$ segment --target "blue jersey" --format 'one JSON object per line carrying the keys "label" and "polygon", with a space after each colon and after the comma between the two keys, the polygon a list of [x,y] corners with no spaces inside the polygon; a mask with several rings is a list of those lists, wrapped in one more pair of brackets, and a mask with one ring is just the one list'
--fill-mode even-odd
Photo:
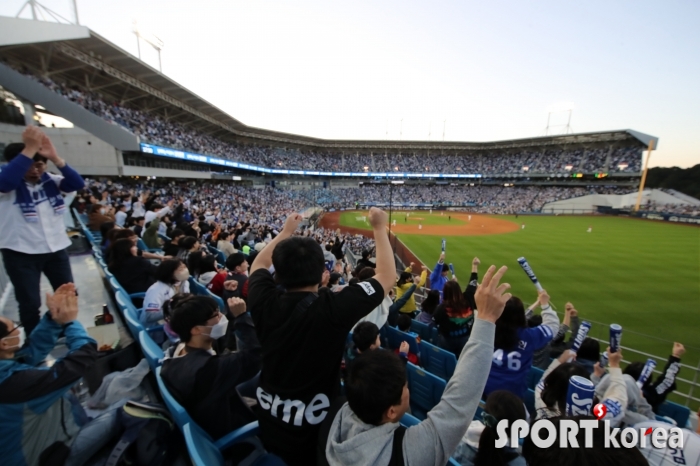
{"label": "blue jersey", "polygon": [[532,328],[522,328],[518,330],[518,344],[514,349],[507,351],[500,349],[494,349],[491,369],[484,392],[484,400],[490,392],[497,390],[507,390],[523,398],[526,390],[526,377],[532,365],[533,353],[546,345],[552,340],[553,336],[551,328],[545,324]]}

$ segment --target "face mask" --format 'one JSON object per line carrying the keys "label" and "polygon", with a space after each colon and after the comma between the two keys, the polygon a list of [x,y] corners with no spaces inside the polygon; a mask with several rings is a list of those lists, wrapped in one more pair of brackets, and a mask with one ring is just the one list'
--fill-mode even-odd
{"label": "face mask", "polygon": [[218,323],[213,326],[204,326],[209,327],[212,329],[208,336],[213,339],[218,339],[222,337],[226,334],[228,323],[226,316],[222,315],[222,316]]}
{"label": "face mask", "polygon": [[185,269],[186,270],[176,271],[177,272],[173,275],[177,280],[182,282],[183,281],[187,280],[190,276],[189,270]]}
{"label": "face mask", "polygon": [[102,208],[101,210],[100,208],[100,212],[103,216],[105,214],[106,210],[107,209]]}
{"label": "face mask", "polygon": [[26,338],[25,332],[23,327],[19,327],[19,336],[10,336],[2,338],[1,340],[5,340],[12,341],[16,340],[18,344],[8,347],[7,350],[16,350],[20,348],[24,345]]}

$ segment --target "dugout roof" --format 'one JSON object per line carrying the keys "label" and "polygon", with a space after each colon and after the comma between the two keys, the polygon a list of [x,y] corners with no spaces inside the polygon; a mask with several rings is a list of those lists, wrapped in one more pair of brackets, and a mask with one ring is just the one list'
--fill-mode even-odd
{"label": "dugout roof", "polygon": [[343,151],[398,150],[414,151],[419,150],[451,151],[470,150],[505,150],[550,146],[559,147],[572,144],[588,145],[635,141],[646,148],[653,139],[655,149],[658,145],[658,138],[628,129],[602,132],[573,134],[491,142],[344,140],[330,140],[279,132],[247,126],[142,61],[84,26],[71,25],[4,17],[0,17],[0,59],[8,62],[14,66],[24,66],[34,73],[76,84],[102,94],[107,98],[157,114],[172,121],[176,121],[198,131],[226,140],[240,140],[262,144],[293,146]]}

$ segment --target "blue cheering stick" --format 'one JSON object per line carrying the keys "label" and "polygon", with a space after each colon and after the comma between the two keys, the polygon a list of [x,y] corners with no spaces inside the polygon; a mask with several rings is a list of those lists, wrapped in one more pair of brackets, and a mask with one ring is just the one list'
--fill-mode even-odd
{"label": "blue cheering stick", "polygon": [[446,250],[446,239],[443,238],[442,241],[441,245],[442,249],[443,254]]}
{"label": "blue cheering stick", "polygon": [[449,263],[448,265],[452,275],[454,278],[455,274],[454,267],[452,263]]}

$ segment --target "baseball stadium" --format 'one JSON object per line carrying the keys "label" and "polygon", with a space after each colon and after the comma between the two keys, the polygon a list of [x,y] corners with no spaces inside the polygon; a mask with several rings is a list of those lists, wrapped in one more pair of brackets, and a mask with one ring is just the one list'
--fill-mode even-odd
{"label": "baseball stadium", "polygon": [[[260,331],[266,327],[253,306],[261,281],[252,279],[267,258],[281,272],[270,250],[287,231],[290,216],[300,215],[295,237],[315,240],[323,251],[326,269],[322,284],[337,293],[345,286],[373,293],[386,267],[382,248],[388,238],[399,299],[406,292],[399,281],[409,271],[414,315],[401,309],[398,324],[383,319],[377,338],[398,353],[403,338],[410,340],[408,383],[415,422],[423,421],[459,372],[460,350],[452,353],[438,321],[416,322],[431,293],[456,281],[467,296],[473,277],[481,284],[490,265],[509,267],[502,280],[525,307],[543,308],[541,318],[526,325],[543,329],[554,318],[564,352],[569,350],[579,335],[594,347],[591,368],[608,356],[612,323],[621,326],[622,368],[651,361],[648,386],[671,382],[648,419],[694,430],[700,401],[700,317],[695,311],[700,298],[700,201],[677,191],[644,188],[648,159],[663,140],[629,128],[488,142],[322,139],[248,126],[85,26],[0,16],[0,139],[0,149],[6,154],[2,187],[10,186],[14,160],[6,156],[20,142],[25,152],[34,139],[49,176],[77,183],[58,202],[47,188],[46,197],[64,217],[70,281],[44,268],[32,279],[20,256],[55,254],[53,247],[21,246],[35,240],[15,226],[38,212],[44,233],[50,231],[35,190],[2,188],[2,192],[18,192],[3,208],[3,236],[20,238],[4,241],[0,283],[2,319],[23,324],[28,341],[48,324],[37,312],[61,316],[47,296],[62,283],[73,282],[80,311],[75,318],[97,343],[96,362],[50,395],[52,400],[71,392],[81,401],[99,395],[109,372],[149,373],[131,399],[161,404],[187,447],[186,460],[199,465],[223,462],[226,430],[205,426],[167,369],[169,351],[188,343],[179,336],[175,299],[165,283],[183,269],[189,273],[175,291],[209,299],[228,318],[232,354],[245,353],[244,331],[233,305],[246,300],[263,348],[261,384],[249,398],[273,414],[249,423],[250,432],[234,431],[238,437],[261,438],[264,447],[296,465],[264,432],[276,418],[275,389],[264,372],[271,340]],[[537,381],[562,350],[528,372],[524,402],[533,417],[536,412]],[[82,350],[66,330],[51,353],[53,361]],[[295,407],[297,420],[313,418],[313,404],[287,390],[278,392],[307,408]],[[453,362],[447,372],[431,369],[430,350]],[[421,389],[412,370],[442,382],[441,388]],[[7,395],[0,377],[0,408],[26,402]],[[128,261],[143,260],[120,270],[117,255],[122,241]],[[149,302],[159,284],[164,286],[160,303]],[[158,271],[176,260],[166,281]],[[552,307],[542,302],[537,289],[545,289]],[[368,264],[377,276],[363,284]],[[14,334],[3,323],[2,342]],[[410,330],[397,328],[408,314]],[[43,155],[49,143],[59,154]],[[475,316],[482,310],[477,290]],[[437,399],[420,403],[437,389]],[[102,393],[104,405],[117,401]],[[386,213],[377,226],[377,208]],[[131,257],[131,235],[138,250]],[[672,353],[672,376],[666,363]],[[9,425],[2,414],[0,430]],[[291,419],[286,400],[284,419]]]}

